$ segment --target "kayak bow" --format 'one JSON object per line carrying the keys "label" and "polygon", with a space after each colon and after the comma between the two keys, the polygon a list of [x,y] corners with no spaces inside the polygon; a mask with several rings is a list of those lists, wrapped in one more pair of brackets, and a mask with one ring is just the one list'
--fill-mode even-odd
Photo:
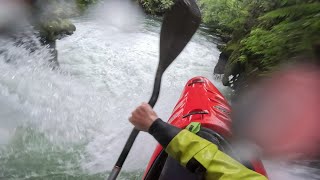
{"label": "kayak bow", "polygon": [[[231,108],[224,96],[219,91],[209,80],[203,77],[195,77],[188,81],[183,91],[181,96],[176,105],[168,122],[169,123],[177,127],[184,129],[191,123],[197,122],[201,124],[201,130],[196,134],[214,143],[218,140],[219,145],[221,145],[220,149],[243,164],[250,169],[255,171],[263,175],[267,175],[261,160],[253,160],[249,162],[241,162],[241,161],[232,150],[232,146],[228,143],[232,136],[231,127],[232,122],[230,116]],[[165,179],[198,179],[197,175],[193,174],[183,167],[179,165],[179,163],[171,158],[169,158],[161,146],[158,144],[149,162],[143,178],[144,180]]]}

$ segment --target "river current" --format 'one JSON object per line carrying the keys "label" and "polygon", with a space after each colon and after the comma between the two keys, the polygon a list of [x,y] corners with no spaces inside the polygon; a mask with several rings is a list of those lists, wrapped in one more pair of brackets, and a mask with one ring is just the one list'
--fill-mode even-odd
{"label": "river current", "polygon": [[[51,55],[46,48],[36,44],[37,49],[32,52],[24,45],[17,46],[11,39],[1,38],[0,70],[0,179],[103,179],[114,164],[132,128],[127,119],[134,107],[149,99],[151,92],[159,54],[159,42],[160,22],[152,18],[143,16],[135,23],[135,27],[128,29],[113,23],[102,23],[91,17],[72,20],[78,29],[74,34],[57,42],[59,57],[60,68],[53,71],[47,62]],[[179,97],[186,82],[194,76],[204,76],[210,79],[224,94],[228,95],[230,90],[222,86],[221,81],[213,77],[213,69],[219,57],[219,51],[216,47],[219,42],[216,38],[200,30],[164,75],[160,96],[155,108],[161,118],[167,119]],[[140,177],[150,157],[156,143],[149,135],[141,132],[125,164],[121,179],[135,179]],[[267,166],[271,171],[271,176],[275,179],[292,179],[297,176],[281,172],[268,162]],[[297,168],[296,173],[310,173],[307,169]],[[36,40],[32,34],[28,39]]]}

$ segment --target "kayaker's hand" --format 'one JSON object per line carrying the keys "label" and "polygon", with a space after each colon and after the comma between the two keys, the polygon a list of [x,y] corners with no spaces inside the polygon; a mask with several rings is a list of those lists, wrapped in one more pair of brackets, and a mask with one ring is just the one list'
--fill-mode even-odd
{"label": "kayaker's hand", "polygon": [[129,120],[136,128],[136,129],[147,132],[152,124],[158,117],[157,115],[150,105],[146,103],[143,103],[135,109],[132,113],[132,115],[129,119]]}

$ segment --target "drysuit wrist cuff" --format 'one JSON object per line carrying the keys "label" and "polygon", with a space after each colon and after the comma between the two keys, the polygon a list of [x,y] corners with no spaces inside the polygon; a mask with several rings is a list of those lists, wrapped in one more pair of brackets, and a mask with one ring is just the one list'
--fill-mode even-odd
{"label": "drysuit wrist cuff", "polygon": [[156,119],[150,127],[148,131],[161,145],[164,148],[168,147],[167,146],[171,141],[171,140],[182,130],[165,122],[159,118],[157,119]]}

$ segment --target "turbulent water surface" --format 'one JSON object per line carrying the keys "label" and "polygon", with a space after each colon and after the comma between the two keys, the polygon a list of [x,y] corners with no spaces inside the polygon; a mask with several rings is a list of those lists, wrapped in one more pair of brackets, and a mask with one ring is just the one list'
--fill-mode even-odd
{"label": "turbulent water surface", "polygon": [[[151,93],[154,76],[158,60],[160,22],[145,17],[135,29],[121,29],[111,24],[102,26],[99,22],[89,19],[74,20],[77,30],[74,35],[57,42],[61,69],[52,71],[46,62],[50,57],[47,49],[40,47],[32,53],[23,45],[15,46],[10,39],[2,39],[2,45],[1,63],[0,86],[0,141],[2,148],[0,156],[0,179],[46,179],[73,178],[94,179],[103,178],[116,160],[132,127],[127,121],[128,117],[135,106],[149,99]],[[171,111],[188,79],[199,75],[208,77],[219,87],[223,90],[221,83],[213,79],[212,71],[219,53],[213,40],[210,36],[204,33],[198,33],[185,50],[167,71],[164,76],[160,98],[156,106],[159,116],[165,119],[169,117]],[[155,144],[154,139],[141,133],[124,167],[125,172],[141,172],[145,167]],[[142,173],[131,173],[122,175],[125,178],[138,176]]]}
{"label": "turbulent water surface", "polygon": [[[50,55],[47,49],[39,45],[35,51],[31,52],[23,45],[16,46],[11,39],[1,38],[0,76],[0,179],[104,179],[116,160],[130,132],[132,127],[127,120],[133,108],[143,101],[148,101],[151,93],[154,76],[158,60],[160,22],[147,18],[141,18],[139,25],[133,29],[121,29],[117,26],[112,24],[104,25],[92,19],[73,20],[77,28],[75,34],[57,42],[59,53],[60,69],[52,71],[47,62]],[[228,92],[218,80],[214,79],[212,72],[218,58],[219,52],[216,47],[217,43],[214,38],[203,32],[198,32],[189,45],[165,73],[160,97],[155,109],[164,120],[168,118],[187,80],[195,76],[204,76],[210,79],[223,93]],[[156,142],[149,136],[143,133],[138,138],[126,162],[121,179],[135,179],[140,178]]]}

